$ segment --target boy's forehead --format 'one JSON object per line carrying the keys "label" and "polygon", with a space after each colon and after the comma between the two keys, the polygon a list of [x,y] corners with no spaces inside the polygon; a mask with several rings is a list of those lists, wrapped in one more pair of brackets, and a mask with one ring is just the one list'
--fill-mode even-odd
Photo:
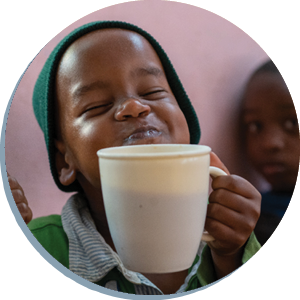
{"label": "boy's forehead", "polygon": [[277,73],[266,72],[255,75],[250,81],[246,89],[244,105],[246,108],[255,106],[259,107],[274,106],[293,106],[293,102],[288,89],[281,75]]}

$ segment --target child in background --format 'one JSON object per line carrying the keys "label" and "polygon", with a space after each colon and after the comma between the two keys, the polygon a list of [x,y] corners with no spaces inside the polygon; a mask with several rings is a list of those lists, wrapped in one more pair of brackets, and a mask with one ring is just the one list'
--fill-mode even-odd
{"label": "child in background", "polygon": [[300,146],[299,137],[299,130],[296,112],[290,93],[280,73],[275,65],[272,61],[267,61],[253,73],[247,85],[244,97],[243,110],[242,116],[244,127],[245,145],[248,158],[255,168],[266,180],[271,185],[271,190],[262,194],[262,198],[261,215],[255,229],[255,233],[260,243],[264,244],[272,234],[281,220],[288,206],[293,193],[297,178],[299,163]]}
{"label": "child in background", "polygon": [[[78,275],[96,284],[121,292],[145,295],[173,294],[198,288],[225,276],[238,268],[257,252],[260,247],[253,232],[260,210],[260,194],[250,183],[240,177],[232,175],[215,178],[212,182],[213,191],[210,196],[205,229],[216,239],[201,248],[190,269],[168,274],[140,274],[125,269],[116,252],[109,230],[104,210],[98,165],[97,150],[107,147],[138,144],[187,143],[199,144],[200,130],[196,114],[168,58],[157,42],[146,32],[131,24],[120,22],[95,22],[80,27],[63,39],[53,51],[44,66],[36,83],[33,98],[34,113],[45,136],[52,175],[58,187],[65,192],[79,192],[69,198],[63,209],[61,216],[55,215],[34,219],[27,224],[31,231],[47,251],[63,265]],[[26,222],[32,217],[24,193],[16,180],[9,176],[9,181],[18,207],[24,206],[21,212]],[[228,172],[216,155],[211,154],[211,165],[219,167]]]}

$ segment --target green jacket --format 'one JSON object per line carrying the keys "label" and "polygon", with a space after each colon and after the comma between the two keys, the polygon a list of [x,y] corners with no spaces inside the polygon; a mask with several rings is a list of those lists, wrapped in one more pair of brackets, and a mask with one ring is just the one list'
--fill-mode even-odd
{"label": "green jacket", "polygon": [[[50,215],[50,216],[33,219],[28,225],[28,226],[32,233],[41,245],[60,263],[67,268],[69,268],[69,249],[68,238],[63,228],[60,215]],[[209,247],[205,246],[202,253],[202,260],[197,272],[190,280],[188,285],[185,291],[193,290],[211,283],[217,280],[214,269]],[[103,278],[98,282],[94,283],[104,287],[106,283],[112,280],[116,281],[121,291],[127,293],[135,294],[134,285],[124,277],[122,273],[116,268],[114,268]],[[249,260],[260,248],[260,246],[253,232],[245,246],[242,261],[243,264]],[[193,266],[199,259],[198,255],[193,264]],[[189,271],[192,269],[192,266]]]}

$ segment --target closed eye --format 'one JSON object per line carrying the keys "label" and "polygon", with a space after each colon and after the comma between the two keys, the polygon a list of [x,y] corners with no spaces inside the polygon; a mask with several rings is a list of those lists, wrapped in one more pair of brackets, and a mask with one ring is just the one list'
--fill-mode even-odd
{"label": "closed eye", "polygon": [[110,102],[108,103],[99,105],[91,106],[93,107],[88,107],[88,108],[84,110],[83,114],[90,113],[101,114],[105,112],[110,109],[113,104],[114,103]]}
{"label": "closed eye", "polygon": [[157,100],[165,97],[167,92],[163,89],[156,89],[158,90],[154,90],[144,93],[142,96],[143,98],[147,100]]}

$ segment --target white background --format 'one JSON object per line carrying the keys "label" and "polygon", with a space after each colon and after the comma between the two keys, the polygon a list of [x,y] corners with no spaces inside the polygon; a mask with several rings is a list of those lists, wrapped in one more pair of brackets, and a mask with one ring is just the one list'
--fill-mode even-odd
{"label": "white background", "polygon": [[[1,86],[0,119],[2,124],[6,107],[17,82],[29,63],[45,44],[64,28],[85,15],[107,6],[126,1],[99,1],[89,0],[83,1],[59,0],[53,0],[49,2],[28,0],[24,1],[19,0],[2,3],[1,14],[1,48],[0,52],[1,78]],[[298,198],[300,189],[298,184],[290,205],[279,227],[268,242],[253,259],[239,270],[226,279],[211,287],[183,298],[190,299],[219,299],[261,299],[265,298],[272,299],[299,299],[299,293],[297,289],[299,278],[299,215],[300,211]],[[211,0],[199,1],[179,1],[201,7],[222,16],[239,27],[252,37],[276,62],[289,88],[299,117],[300,104],[299,72],[300,68],[299,57],[300,52],[299,33],[300,26],[298,4],[297,0],[292,1],[260,0],[244,1],[218,0]],[[0,297],[7,299],[65,299],[111,299],[111,296],[103,295],[79,285],[63,275],[44,260],[29,242],[16,222],[10,208],[2,184],[1,187],[0,217],[1,243],[1,286]],[[3,147],[4,136],[1,136],[1,143]]]}

